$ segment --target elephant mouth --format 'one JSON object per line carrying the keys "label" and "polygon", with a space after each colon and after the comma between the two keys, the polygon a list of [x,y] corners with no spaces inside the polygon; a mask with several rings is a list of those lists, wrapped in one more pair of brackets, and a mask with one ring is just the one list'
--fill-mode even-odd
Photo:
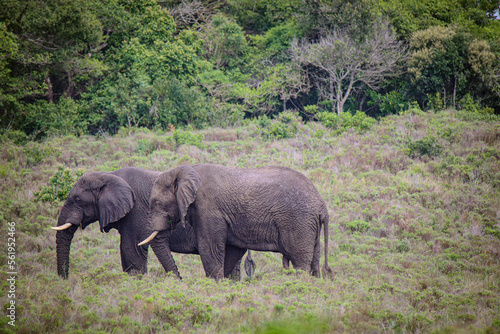
{"label": "elephant mouth", "polygon": [[153,240],[159,232],[160,231],[154,231],[150,236],[138,244],[138,246],[141,246],[146,244]]}

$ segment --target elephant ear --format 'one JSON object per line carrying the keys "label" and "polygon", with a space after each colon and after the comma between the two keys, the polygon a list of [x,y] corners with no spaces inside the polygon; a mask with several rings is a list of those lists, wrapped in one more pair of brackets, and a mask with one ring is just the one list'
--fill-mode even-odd
{"label": "elephant ear", "polygon": [[177,189],[176,190],[176,195],[177,203],[180,214],[180,221],[183,227],[185,227],[185,219],[189,205],[195,201],[196,197],[196,193],[198,189],[202,183],[199,174],[190,166],[184,166],[178,167],[179,171],[177,175],[176,182]]}
{"label": "elephant ear", "polygon": [[117,176],[109,174],[102,175],[102,183],[98,199],[99,219],[101,231],[106,228],[109,224],[117,221],[124,217],[134,206],[135,198],[133,190],[125,180]]}

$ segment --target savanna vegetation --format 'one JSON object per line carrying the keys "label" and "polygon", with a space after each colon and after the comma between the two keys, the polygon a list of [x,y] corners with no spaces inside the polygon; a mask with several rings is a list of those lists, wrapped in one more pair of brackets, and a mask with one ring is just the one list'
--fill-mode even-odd
{"label": "savanna vegetation", "polygon": [[[0,228],[5,251],[0,252],[0,303],[4,311],[8,306],[8,222],[15,222],[17,274],[16,287],[16,327],[9,326],[7,317],[0,317],[1,333],[326,333],[335,332],[394,333],[449,332],[500,333],[500,25],[497,2],[460,0],[372,0],[328,1],[306,0],[177,1],[77,0],[32,1],[0,0]],[[254,277],[216,282],[205,277],[199,256],[173,254],[184,280],[166,274],[150,250],[148,275],[130,276],[122,272],[117,231],[101,234],[96,223],[74,236],[69,280],[57,277],[54,230],[59,210],[77,177],[88,171],[108,171],[130,166],[162,171],[184,164],[211,163],[244,168],[272,164],[292,167],[310,178],[328,204],[330,216],[329,264],[335,273],[333,280],[313,278],[305,273],[282,269],[280,254],[255,252],[256,272]]]}
{"label": "savanna vegetation", "polygon": [[[453,332],[498,333],[500,329],[500,191],[500,120],[498,116],[451,110],[424,112],[414,106],[400,115],[391,115],[376,121],[359,116],[305,123],[294,113],[282,113],[279,120],[257,119],[236,127],[199,130],[151,131],[143,129],[124,129],[114,136],[56,136],[40,141],[23,141],[14,137],[3,143],[0,159],[0,217],[2,232],[7,230],[7,222],[16,221],[18,276],[16,296],[18,303],[16,333],[82,333],[103,332],[128,333],[195,332],[257,333],[402,332]],[[101,234],[97,223],[76,234],[73,242],[69,280],[57,276],[54,227],[62,202],[78,176],[87,171],[108,171],[127,166],[163,171],[180,164],[211,163],[242,167],[272,164],[288,166],[303,173],[312,180],[327,203],[330,215],[329,263],[335,274],[333,280],[314,278],[305,273],[282,269],[280,254],[255,252],[256,272],[253,278],[244,277],[240,282],[225,280],[218,283],[205,277],[199,256],[173,254],[184,280],[167,275],[152,252],[149,257],[149,271],[147,275],[130,276],[122,272],[117,231]],[[6,251],[0,254],[2,261],[2,291],[7,291]],[[3,332],[10,333],[6,317],[1,317]],[[6,307],[7,295],[2,293],[1,304]]]}

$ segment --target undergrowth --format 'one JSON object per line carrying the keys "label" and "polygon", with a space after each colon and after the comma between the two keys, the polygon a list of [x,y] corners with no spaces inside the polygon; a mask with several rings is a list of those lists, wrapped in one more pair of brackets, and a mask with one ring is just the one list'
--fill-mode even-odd
{"label": "undergrowth", "polygon": [[[132,129],[112,137],[55,137],[39,142],[32,142],[16,133],[3,133],[0,154],[0,230],[7,231],[7,222],[15,222],[18,266],[16,333],[87,333],[94,332],[151,333],[173,332],[192,333],[316,333],[349,332],[357,333],[452,332],[500,333],[500,121],[494,115],[472,112],[441,111],[436,113],[424,113],[415,109],[356,127],[354,122],[343,130],[343,123],[315,122],[303,123],[291,112],[275,120],[263,118],[236,128],[160,132]],[[69,280],[61,280],[56,273],[55,232],[49,228],[56,225],[58,211],[69,189],[81,174],[90,171],[110,171],[129,165],[163,172],[179,164],[211,163],[239,167],[252,167],[271,164],[293,167],[311,179],[327,203],[330,215],[329,265],[336,272],[333,280],[315,278],[293,269],[283,271],[280,256],[273,253],[253,252],[257,268],[253,278],[243,277],[240,282],[224,280],[218,283],[205,277],[199,256],[173,254],[184,280],[165,274],[151,250],[148,275],[130,276],[121,272],[118,232],[101,234],[96,223],[74,236]],[[5,311],[7,304],[7,253],[0,252],[2,292],[0,300]],[[3,317],[0,324],[4,332],[11,329]]]}

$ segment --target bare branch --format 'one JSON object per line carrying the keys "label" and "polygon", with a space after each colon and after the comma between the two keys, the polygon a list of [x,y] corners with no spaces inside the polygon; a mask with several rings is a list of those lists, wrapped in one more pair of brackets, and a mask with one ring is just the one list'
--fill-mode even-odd
{"label": "bare branch", "polygon": [[397,73],[398,63],[406,57],[406,50],[393,34],[389,25],[384,22],[378,22],[373,25],[372,33],[364,40],[351,38],[346,31],[335,29],[325,36],[321,37],[317,43],[300,42],[296,40],[292,43],[291,50],[295,62],[316,67],[322,73],[326,74],[325,82],[332,80],[335,84],[329,86],[335,87],[335,92],[329,92],[335,99],[338,113],[342,112],[344,104],[351,93],[361,84],[375,90],[384,79]]}
{"label": "bare branch", "polygon": [[206,7],[198,0],[190,1],[183,0],[179,5],[169,10],[170,15],[174,18],[178,25],[179,26],[191,26],[193,25],[207,22],[212,12]]}

